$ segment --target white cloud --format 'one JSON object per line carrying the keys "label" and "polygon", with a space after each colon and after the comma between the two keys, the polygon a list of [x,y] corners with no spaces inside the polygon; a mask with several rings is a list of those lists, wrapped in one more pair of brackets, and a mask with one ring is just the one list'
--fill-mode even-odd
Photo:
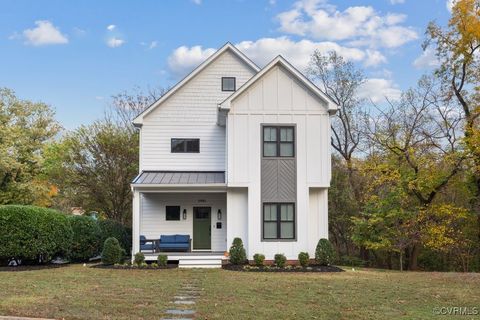
{"label": "white cloud", "polygon": [[418,35],[413,28],[401,25],[405,20],[407,16],[400,14],[390,13],[386,15],[382,15],[376,11],[370,6],[351,6],[340,12],[335,6],[328,4],[327,0],[301,0],[296,2],[291,10],[280,13],[277,18],[280,23],[280,31],[292,34],[311,37],[318,40],[350,41],[353,45],[375,47],[384,47],[391,48],[398,47],[407,42],[417,39]]}
{"label": "white cloud", "polygon": [[393,81],[389,79],[377,78],[370,78],[363,84],[359,90],[359,96],[363,98],[369,99],[375,103],[380,103],[385,102],[386,97],[391,100],[398,100],[401,95],[401,91],[398,87]]}
{"label": "white cloud", "polygon": [[[315,42],[308,40],[301,40],[296,42],[286,37],[281,37],[277,38],[262,38],[256,41],[243,41],[234,45],[244,53],[258,65],[263,66],[275,57],[280,54],[300,70],[304,71],[308,64],[311,54],[317,49],[325,53],[331,51],[335,51],[342,55],[346,60],[358,62],[365,60],[371,64],[384,62],[385,58],[379,53],[375,52],[368,52],[355,48],[344,47],[334,42]],[[174,78],[178,78],[186,74],[216,51],[214,48],[203,48],[200,46],[187,47],[183,46],[174,50],[168,59],[168,66],[171,73]]]}
{"label": "white cloud", "polygon": [[[50,21],[46,20],[40,20],[35,22],[36,27],[31,29],[27,29],[23,31],[22,36],[25,40],[25,44],[36,46],[48,45],[57,44],[64,44],[68,43],[68,39],[66,35],[63,35],[58,28],[53,25]],[[11,37],[14,38],[19,36],[17,35]]]}
{"label": "white cloud", "polygon": [[390,0],[390,3],[393,5],[397,4],[401,4],[405,3],[405,0]]}
{"label": "white cloud", "polygon": [[341,55],[346,59],[350,61],[360,61],[364,59],[366,55],[363,51],[355,48],[343,47],[334,42],[315,42],[308,40],[301,40],[296,42],[286,37],[281,37],[277,38],[262,38],[256,41],[244,41],[234,45],[245,54],[262,67],[276,56],[280,54],[300,70],[304,70],[307,66],[310,59],[311,54],[317,49],[322,52],[326,53],[330,51],[335,51]]}
{"label": "white cloud", "polygon": [[112,31],[117,27],[115,25],[111,24],[112,25],[108,25],[106,29],[110,31]]}
{"label": "white cloud", "polygon": [[415,59],[413,63],[413,66],[418,69],[431,68],[439,67],[440,63],[435,55],[435,53],[433,49],[429,47],[427,47],[422,53],[422,54]]}
{"label": "white cloud", "polygon": [[216,51],[216,49],[210,48],[203,49],[201,46],[194,46],[190,48],[185,46],[181,46],[173,51],[172,53],[168,58],[168,66],[171,73],[173,77],[178,78],[186,74]]}
{"label": "white cloud", "polygon": [[125,42],[125,40],[119,38],[113,37],[110,38],[106,40],[108,41],[106,43],[108,47],[114,48],[122,46]]}
{"label": "white cloud", "polygon": [[202,0],[191,0],[194,4],[199,5],[202,3]]}
{"label": "white cloud", "polygon": [[378,64],[386,63],[387,61],[386,57],[380,52],[376,50],[372,50],[368,49],[366,51],[366,60],[365,58],[364,64],[366,67],[380,65]]}

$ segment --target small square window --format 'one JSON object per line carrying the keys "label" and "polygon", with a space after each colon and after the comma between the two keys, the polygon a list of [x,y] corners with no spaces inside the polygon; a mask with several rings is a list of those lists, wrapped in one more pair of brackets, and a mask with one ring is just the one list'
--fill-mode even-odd
{"label": "small square window", "polygon": [[169,221],[179,221],[180,219],[180,206],[166,206],[166,220]]}
{"label": "small square window", "polygon": [[236,89],[236,78],[234,77],[222,77],[222,91],[235,91]]}

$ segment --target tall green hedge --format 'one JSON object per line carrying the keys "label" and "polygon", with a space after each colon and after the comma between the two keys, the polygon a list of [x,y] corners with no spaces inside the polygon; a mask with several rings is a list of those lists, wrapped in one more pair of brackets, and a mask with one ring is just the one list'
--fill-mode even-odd
{"label": "tall green hedge", "polygon": [[31,206],[10,205],[0,206],[0,260],[7,260],[12,258],[26,260],[33,260],[42,262],[46,262],[57,255],[67,256],[72,244],[73,232],[69,222],[67,216],[55,210]]}
{"label": "tall green hedge", "polygon": [[112,220],[99,220],[98,224],[101,230],[101,236],[102,234],[101,243],[103,244],[107,238],[112,237],[116,238],[121,246],[126,252],[130,252],[131,245],[132,241],[131,236],[131,230],[127,228],[119,222]]}
{"label": "tall green hedge", "polygon": [[73,231],[73,240],[69,258],[74,261],[85,261],[99,254],[101,250],[102,239],[101,230],[96,220],[88,216],[69,216],[69,220]]}

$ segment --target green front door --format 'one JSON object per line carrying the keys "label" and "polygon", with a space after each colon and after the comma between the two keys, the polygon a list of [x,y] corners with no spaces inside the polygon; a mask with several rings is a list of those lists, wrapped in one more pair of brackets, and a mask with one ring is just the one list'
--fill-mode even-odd
{"label": "green front door", "polygon": [[193,214],[194,215],[193,222],[193,249],[207,250],[211,249],[211,207],[193,207]]}

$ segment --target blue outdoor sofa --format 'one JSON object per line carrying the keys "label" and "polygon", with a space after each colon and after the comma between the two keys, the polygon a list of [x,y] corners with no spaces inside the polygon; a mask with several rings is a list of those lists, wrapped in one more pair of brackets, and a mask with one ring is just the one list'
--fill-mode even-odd
{"label": "blue outdoor sofa", "polygon": [[161,251],[187,251],[185,252],[191,251],[191,240],[189,235],[181,235],[178,234],[174,235],[161,235],[160,240],[158,244],[158,249]]}
{"label": "blue outdoor sofa", "polygon": [[153,252],[158,251],[183,251],[187,252],[191,251],[191,239],[189,235],[183,235],[178,234],[174,235],[161,235],[159,240],[147,240],[145,236],[141,235],[140,238],[140,251],[149,251]]}

